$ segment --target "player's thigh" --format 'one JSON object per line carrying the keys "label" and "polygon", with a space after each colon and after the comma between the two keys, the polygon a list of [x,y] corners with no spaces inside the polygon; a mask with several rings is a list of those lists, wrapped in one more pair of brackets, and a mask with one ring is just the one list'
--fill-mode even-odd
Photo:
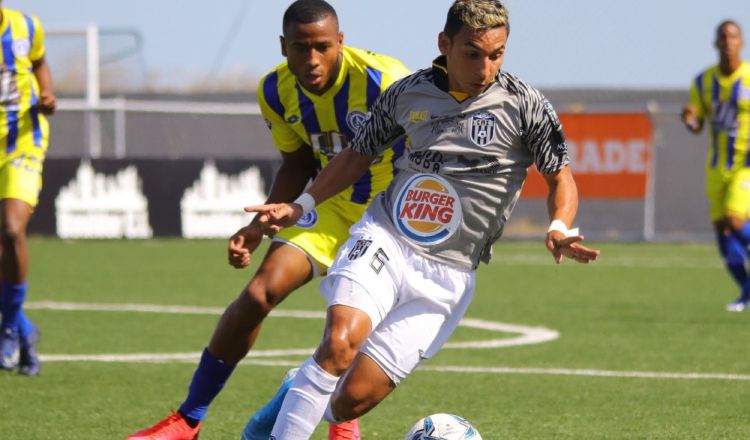
{"label": "player's thigh", "polygon": [[313,268],[307,255],[301,250],[296,247],[283,242],[272,242],[256,273],[248,284],[247,291],[252,300],[259,303],[267,303],[273,306],[281,302],[292,292],[311,280],[313,276]]}
{"label": "player's thigh", "polygon": [[351,227],[351,236],[340,248],[326,278],[321,283],[321,293],[327,301],[328,307],[339,305],[351,307],[364,312],[370,317],[371,328],[375,328],[386,316],[397,302],[398,289],[402,279],[405,263],[401,246],[367,214],[361,220]]}
{"label": "player's thigh", "polygon": [[32,147],[30,148],[20,148],[8,155],[2,158],[0,165],[0,199],[14,199],[23,201],[33,209],[38,203],[38,199],[42,186],[42,172],[44,160],[44,155],[41,150],[37,151]]}
{"label": "player's thigh", "polygon": [[359,218],[363,211],[364,207],[360,205],[329,200],[318,206],[312,211],[300,219],[295,226],[283,229],[275,236],[274,240],[287,242],[303,251],[316,263],[315,269],[323,273],[330,267],[340,246],[349,238],[349,229]]}
{"label": "player's thigh", "polygon": [[436,354],[454,331],[467,309],[473,296],[475,285],[475,272],[462,270],[424,258],[415,254],[407,258],[408,275],[403,278],[399,293],[398,304],[371,334],[361,351],[377,362],[390,380],[398,384],[423,362]]}
{"label": "player's thigh", "polygon": [[748,218],[750,211],[750,168],[743,168],[733,172],[728,182],[724,206],[724,215],[742,218]]}

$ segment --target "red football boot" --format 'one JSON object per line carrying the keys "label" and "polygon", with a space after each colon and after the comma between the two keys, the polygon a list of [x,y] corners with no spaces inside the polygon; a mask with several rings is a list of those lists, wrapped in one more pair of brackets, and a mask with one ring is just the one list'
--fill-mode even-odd
{"label": "red football boot", "polygon": [[361,440],[361,437],[359,428],[358,419],[356,419],[345,422],[335,425],[333,424],[329,424],[329,440]]}
{"label": "red football boot", "polygon": [[197,440],[202,425],[200,422],[195,428],[191,427],[180,413],[173,411],[172,414],[162,420],[153,426],[126,437],[126,440]]}

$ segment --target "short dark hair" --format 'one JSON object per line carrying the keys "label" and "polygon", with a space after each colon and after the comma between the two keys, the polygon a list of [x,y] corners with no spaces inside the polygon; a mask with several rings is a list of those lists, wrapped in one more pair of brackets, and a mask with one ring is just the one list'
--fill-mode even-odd
{"label": "short dark hair", "polygon": [[328,3],[324,0],[295,0],[287,9],[284,14],[283,19],[282,28],[285,34],[288,24],[293,23],[307,24],[317,22],[329,17],[333,18],[338,29],[338,18],[335,9]]}
{"label": "short dark hair", "polygon": [[448,12],[446,21],[443,32],[450,38],[454,37],[464,25],[475,30],[480,30],[504,26],[510,33],[510,27],[507,8],[498,0],[456,0],[450,8]]}
{"label": "short dark hair", "polygon": [[717,37],[723,28],[728,25],[733,25],[738,28],[739,31],[740,29],[740,34],[742,34],[742,28],[735,20],[729,19],[723,21],[718,25],[716,29],[716,33]]}

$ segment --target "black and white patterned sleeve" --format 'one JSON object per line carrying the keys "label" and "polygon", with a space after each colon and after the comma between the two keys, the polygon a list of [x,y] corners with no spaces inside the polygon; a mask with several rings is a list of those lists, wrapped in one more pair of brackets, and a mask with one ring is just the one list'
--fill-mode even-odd
{"label": "black and white patterned sleeve", "polygon": [[372,106],[366,118],[350,145],[353,151],[363,155],[375,156],[380,154],[392,146],[393,141],[404,133],[404,129],[396,121],[396,111],[398,98],[409,83],[406,77],[392,84],[381,94]]}
{"label": "black and white patterned sleeve", "polygon": [[527,86],[521,94],[521,115],[523,127],[523,140],[533,155],[536,168],[543,174],[555,173],[569,164],[568,148],[559,118],[550,103],[539,91]]}

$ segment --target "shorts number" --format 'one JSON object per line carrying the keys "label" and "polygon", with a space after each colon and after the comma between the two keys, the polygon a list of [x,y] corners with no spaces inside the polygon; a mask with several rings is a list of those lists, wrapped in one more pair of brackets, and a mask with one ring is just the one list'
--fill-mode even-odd
{"label": "shorts number", "polygon": [[382,269],[385,265],[387,261],[389,261],[388,257],[382,249],[383,248],[378,248],[378,249],[373,256],[370,263],[371,268],[375,271],[376,274],[379,274]]}

